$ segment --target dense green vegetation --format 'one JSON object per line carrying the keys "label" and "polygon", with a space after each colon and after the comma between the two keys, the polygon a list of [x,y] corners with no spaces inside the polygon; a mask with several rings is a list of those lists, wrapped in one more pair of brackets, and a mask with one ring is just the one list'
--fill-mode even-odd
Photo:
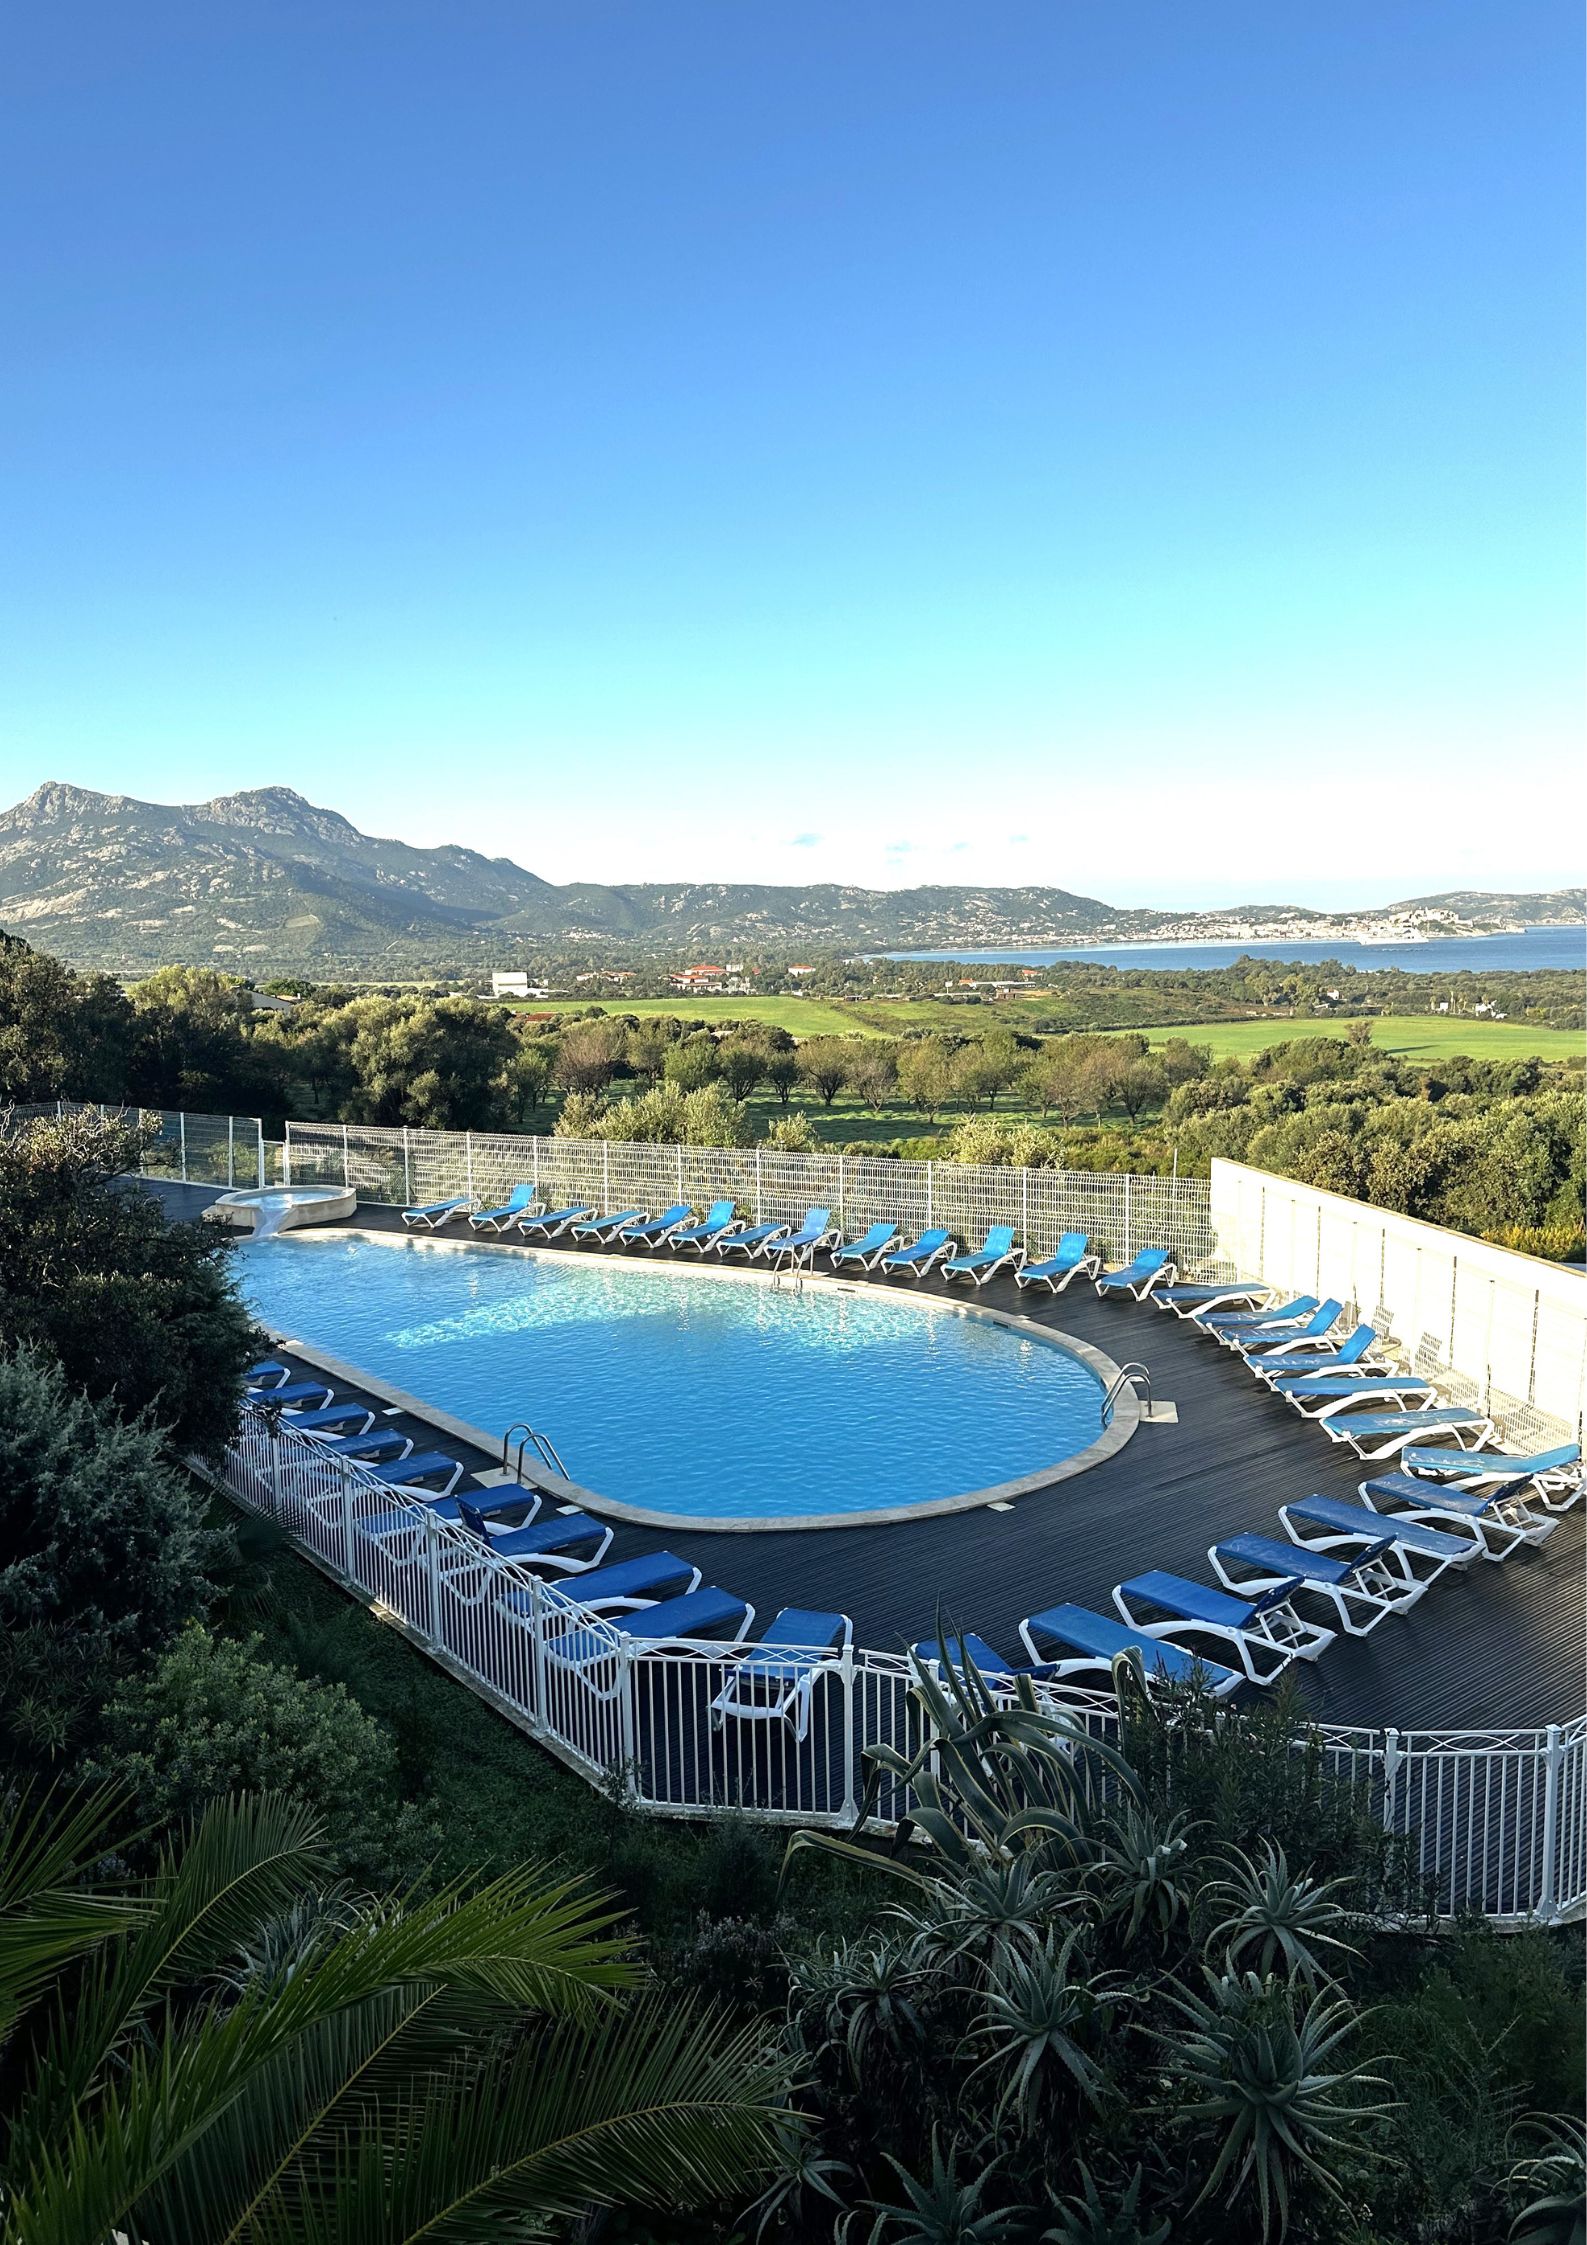
{"label": "dense green vegetation", "polygon": [[[1121,1671],[1121,1752],[1106,1756],[1031,1703],[995,1710],[972,1675],[949,1694],[918,1681],[935,1742],[908,1770],[920,1811],[892,1849],[869,1837],[796,1839],[779,1880],[777,1842],[734,1818],[692,1829],[654,1823],[576,1780],[290,1551],[275,1528],[203,1499],[176,1454],[180,1436],[111,1387],[90,1406],[63,1353],[3,1293],[0,1314],[0,2195],[19,2245],[109,2245],[112,2237],[180,2237],[189,2245],[627,2238],[639,2245],[806,2245],[871,2236],[881,2245],[1239,2244],[1278,2236],[1330,2245],[1478,2245],[1567,2239],[1580,2219],[1580,1938],[1430,1925],[1404,1861],[1350,1789],[1328,1778],[1290,1703],[1233,1715],[1190,1695],[1149,1706]],[[74,1287],[173,1265],[172,1227],[135,1186],[136,1223],[93,1222],[112,1128],[17,1124],[0,1200],[54,1178]]]}
{"label": "dense green vegetation", "polygon": [[310,994],[289,1011],[257,1011],[245,985],[207,970],[165,969],[127,997],[13,944],[0,946],[0,1090],[18,1100],[56,1095],[263,1114],[273,1131],[284,1114],[362,1122],[806,1150],[819,1146],[973,1161],[1196,1174],[1220,1153],[1549,1256],[1582,1253],[1582,1109],[1580,1066],[1504,1050],[1486,1057],[1458,1046],[1563,1034],[1428,1015],[1412,1054],[1385,1049],[1382,1022],[1363,1017],[1316,1034],[1290,1023],[1224,1025],[1203,1037],[1132,1030],[1035,1035],[968,1007],[947,1008],[951,1033],[805,1035],[755,1017],[721,1024],[659,1012],[614,1015],[595,1007],[542,1021],[460,996]]}

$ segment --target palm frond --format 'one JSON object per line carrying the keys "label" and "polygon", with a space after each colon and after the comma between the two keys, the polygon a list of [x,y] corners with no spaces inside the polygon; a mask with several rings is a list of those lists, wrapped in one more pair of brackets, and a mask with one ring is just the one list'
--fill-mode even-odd
{"label": "palm frond", "polygon": [[87,1792],[42,1795],[36,1802],[25,1792],[8,1802],[0,1819],[0,2039],[9,2032],[24,2009],[66,1964],[136,1924],[141,1908],[133,1897],[104,1891],[90,1882],[91,1866],[129,1839],[119,1828],[125,1804],[123,1795],[109,1787]]}

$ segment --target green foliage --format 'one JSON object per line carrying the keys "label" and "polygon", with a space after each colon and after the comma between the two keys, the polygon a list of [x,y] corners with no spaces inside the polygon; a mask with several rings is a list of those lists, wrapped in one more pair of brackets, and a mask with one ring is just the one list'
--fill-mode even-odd
{"label": "green foliage", "polygon": [[0,1360],[0,1707],[9,1755],[25,1760],[48,1760],[66,1749],[86,1712],[127,1664],[161,1648],[207,1601],[224,1540],[204,1527],[205,1506],[189,1476],[168,1462],[156,1431],[96,1409],[70,1387],[53,1361],[23,1351]]}
{"label": "green foliage", "polygon": [[128,1075],[139,1099],[153,1106],[207,1112],[275,1113],[284,1098],[285,1073],[279,1044],[251,1034],[255,1008],[246,982],[207,967],[163,966],[132,990],[135,1042]]}
{"label": "green foliage", "polygon": [[340,1684],[317,1683],[259,1657],[259,1639],[229,1640],[192,1623],[145,1675],[124,1680],[103,1710],[101,1740],[85,1766],[89,1779],[119,1786],[135,1803],[141,1820],[160,1826],[197,1815],[210,1801],[233,1793],[271,1791],[301,1804],[325,1825],[327,1861],[337,1871],[380,1878],[413,1874],[435,1847],[435,1835],[420,1812],[397,1808],[397,1758],[390,1734],[359,1707]]}
{"label": "green foliage", "polygon": [[0,1345],[29,1347],[57,1358],[74,1388],[130,1418],[145,1412],[177,1452],[215,1453],[235,1429],[243,1372],[264,1341],[230,1282],[228,1238],[214,1227],[170,1223],[156,1198],[124,1180],[139,1165],[137,1134],[87,1114],[33,1121],[0,1134]]}
{"label": "green foliage", "polygon": [[21,2245],[69,2245],[121,2235],[280,2245],[314,2239],[445,2245],[488,2236],[541,2237],[603,2205],[680,2209],[714,2202],[770,2168],[789,2132],[784,2072],[753,2034],[726,2028],[693,2005],[647,1993],[624,1936],[600,1897],[526,1864],[486,1884],[359,1900],[326,1887],[322,1832],[298,1806],[268,1797],[215,1803],[186,1837],[168,1840],[148,1878],[107,1894],[84,1883],[119,1838],[112,1804],[0,1809],[0,2032],[12,2025],[0,2081],[7,2236]]}
{"label": "green foliage", "polygon": [[82,976],[18,939],[0,931],[0,1106],[47,1101],[62,1097],[114,1102],[124,1095],[133,1036],[133,1012],[118,983],[108,976]]}

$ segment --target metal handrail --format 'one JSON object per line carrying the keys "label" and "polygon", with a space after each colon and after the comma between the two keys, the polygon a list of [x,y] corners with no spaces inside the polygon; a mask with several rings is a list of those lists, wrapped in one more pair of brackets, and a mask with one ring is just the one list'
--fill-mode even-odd
{"label": "metal handrail", "polygon": [[1144,1398],[1149,1410],[1152,1397],[1152,1384],[1150,1369],[1139,1361],[1132,1361],[1120,1367],[1104,1396],[1101,1408],[1101,1422],[1104,1427],[1110,1424],[1118,1396],[1128,1387],[1134,1386],[1138,1392],[1144,1387]]}
{"label": "metal handrail", "polygon": [[549,1436],[532,1427],[528,1422],[515,1422],[503,1435],[501,1457],[503,1470],[509,1469],[509,1448],[515,1435],[521,1437],[511,1462],[511,1469],[519,1482],[523,1481],[523,1459],[526,1448],[532,1447],[548,1469],[567,1482],[571,1477],[556,1447]]}

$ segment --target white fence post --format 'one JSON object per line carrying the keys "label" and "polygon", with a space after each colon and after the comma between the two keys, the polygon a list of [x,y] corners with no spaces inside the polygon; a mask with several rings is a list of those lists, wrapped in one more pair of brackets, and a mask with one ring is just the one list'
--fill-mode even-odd
{"label": "white fence post", "polygon": [[185,1186],[188,1182],[187,1140],[185,1112],[179,1111],[178,1116],[180,1140],[180,1152],[181,1180]]}
{"label": "white fence post", "polygon": [[934,1162],[928,1159],[925,1165],[926,1171],[926,1201],[925,1228],[932,1228],[934,1220],[933,1213],[934,1191]]}
{"label": "white fence post", "polygon": [[432,1512],[426,1511],[424,1518],[425,1570],[428,1594],[428,1625],[422,1632],[427,1643],[433,1646],[441,1640],[441,1594],[440,1537],[437,1522]]}
{"label": "white fence post", "polygon": [[272,1517],[279,1521],[282,1510],[281,1465],[279,1428],[272,1426],[268,1430],[270,1479],[270,1508]]}
{"label": "white fence post", "polygon": [[466,1192],[471,1201],[474,1197],[474,1168],[472,1132],[468,1131],[465,1135],[466,1180]]}
{"label": "white fence post", "polygon": [[350,1163],[350,1147],[348,1126],[345,1122],[341,1125],[344,1178],[344,1186],[351,1186]]}
{"label": "white fence post", "polygon": [[236,1182],[235,1171],[235,1118],[228,1114],[227,1123],[228,1172],[227,1179],[228,1188],[234,1187]]}
{"label": "white fence post", "polygon": [[1534,1914],[1551,1923],[1558,1906],[1559,1807],[1564,1753],[1560,1725],[1552,1724],[1547,1727],[1544,1757],[1544,1798],[1541,1875]]}
{"label": "white fence post", "polygon": [[411,1206],[414,1200],[411,1173],[410,1135],[408,1126],[402,1126],[402,1143],[405,1202]]}
{"label": "white fence post", "polygon": [[1394,1831],[1398,1804],[1398,1786],[1401,1757],[1400,1732],[1395,1726],[1385,1729],[1383,1758],[1384,1790],[1382,1821],[1387,1830]]}
{"label": "white fence post", "polygon": [[755,1200],[754,1220],[757,1225],[762,1221],[762,1151],[758,1146],[755,1150]]}
{"label": "white fence post", "polygon": [[852,1821],[858,1814],[858,1801],[855,1788],[855,1701],[856,1691],[854,1646],[850,1642],[843,1647],[840,1672],[843,1710],[842,1739],[844,1792],[842,1814],[846,1823]]}
{"label": "white fence post", "polygon": [[265,1145],[262,1118],[256,1118],[257,1185],[262,1190],[267,1184]]}
{"label": "white fence post", "polygon": [[340,1514],[342,1541],[342,1554],[341,1571],[345,1580],[352,1581],[354,1572],[353,1565],[354,1533],[353,1478],[344,1462],[340,1467]]}

